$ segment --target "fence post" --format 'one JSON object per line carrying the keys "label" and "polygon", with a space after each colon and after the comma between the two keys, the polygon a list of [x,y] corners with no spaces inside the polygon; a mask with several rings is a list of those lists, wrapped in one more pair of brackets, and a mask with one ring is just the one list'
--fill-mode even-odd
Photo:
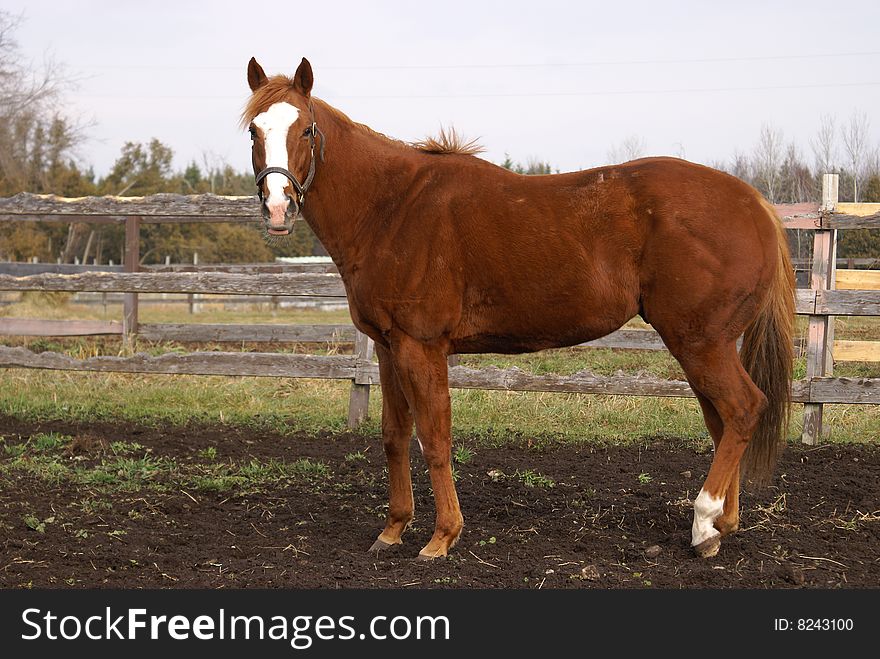
{"label": "fence post", "polygon": [[348,428],[356,428],[368,417],[370,389],[372,378],[366,375],[360,375],[360,366],[365,363],[371,363],[374,346],[373,341],[366,335],[356,329],[354,351],[356,367],[356,375],[351,387],[348,418]]}
{"label": "fence post", "polygon": [[[833,371],[833,360],[834,320],[832,316],[822,315],[810,315],[808,323],[806,366],[806,377],[808,381],[813,378],[831,375]],[[811,290],[834,289],[836,278],[837,229],[822,228],[815,230],[811,279]],[[820,444],[823,434],[823,403],[806,403],[804,407],[804,424],[801,442],[811,445]],[[823,174],[821,215],[833,212],[838,201],[839,176],[835,174]]]}
{"label": "fence post", "polygon": [[[124,272],[137,272],[139,268],[140,217],[125,217]],[[124,293],[123,300],[123,343],[126,347],[131,348],[138,330],[138,293]]]}
{"label": "fence post", "polygon": [[[201,310],[201,306],[195,301],[200,297],[198,294],[190,293],[187,296],[189,312],[191,314],[199,313]],[[193,252],[193,265],[199,265],[199,259],[198,252]]]}

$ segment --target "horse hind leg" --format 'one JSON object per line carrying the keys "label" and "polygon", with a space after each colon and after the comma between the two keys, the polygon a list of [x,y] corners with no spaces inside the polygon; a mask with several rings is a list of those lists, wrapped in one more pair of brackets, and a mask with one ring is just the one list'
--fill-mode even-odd
{"label": "horse hind leg", "polygon": [[[737,465],[736,471],[725,494],[722,514],[714,520],[714,527],[719,531],[721,538],[739,529],[739,495],[740,487],[739,466]],[[705,423],[712,439],[716,451],[722,439],[724,426],[720,416],[711,401],[698,390],[695,386],[691,384],[702,411]]]}
{"label": "horse hind leg", "polygon": [[736,529],[738,522],[739,465],[747,444],[751,440],[768,399],[752,381],[744,369],[737,353],[735,343],[699,349],[690,347],[675,355],[682,365],[689,380],[702,397],[701,402],[705,415],[708,406],[702,400],[711,405],[706,421],[716,445],[715,455],[707,477],[694,503],[694,520],[692,528],[692,545],[699,556],[709,558],[719,553],[721,536]]}

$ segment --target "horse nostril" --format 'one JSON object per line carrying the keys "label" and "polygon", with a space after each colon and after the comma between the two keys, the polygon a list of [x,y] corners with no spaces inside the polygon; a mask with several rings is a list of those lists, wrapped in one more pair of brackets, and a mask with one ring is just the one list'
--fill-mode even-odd
{"label": "horse nostril", "polygon": [[286,195],[288,202],[287,208],[285,210],[285,217],[288,219],[295,216],[299,214],[299,208],[297,203],[290,195]]}

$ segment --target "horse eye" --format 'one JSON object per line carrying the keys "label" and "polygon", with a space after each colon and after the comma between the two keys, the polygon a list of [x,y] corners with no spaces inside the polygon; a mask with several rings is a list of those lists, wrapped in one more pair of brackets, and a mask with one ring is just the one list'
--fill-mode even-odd
{"label": "horse eye", "polygon": [[256,135],[256,131],[255,127],[251,126],[249,127],[249,131],[251,138],[251,139],[255,139]]}
{"label": "horse eye", "polygon": [[307,128],[306,128],[303,134],[303,137],[308,137],[311,135],[312,131],[311,132],[311,127]]}

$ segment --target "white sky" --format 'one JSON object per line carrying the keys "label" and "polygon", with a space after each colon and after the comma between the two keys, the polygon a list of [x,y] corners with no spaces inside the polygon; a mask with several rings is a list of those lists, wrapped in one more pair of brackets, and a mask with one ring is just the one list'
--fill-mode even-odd
{"label": "white sky", "polygon": [[173,148],[178,168],[208,152],[240,169],[250,168],[248,136],[236,127],[247,94],[246,64],[255,55],[268,73],[292,73],[302,56],[308,57],[315,71],[315,94],[377,130],[408,141],[434,133],[441,123],[483,142],[486,158],[499,163],[507,151],[515,161],[536,157],[564,171],[604,164],[610,147],[635,134],[644,137],[650,154],[673,154],[703,163],[752,149],[763,121],[780,127],[812,163],[809,143],[822,113],[834,113],[842,124],[855,109],[872,115],[871,144],[880,146],[880,41],[880,1],[825,1],[560,2],[549,0],[488,2],[449,0],[442,2],[341,0],[283,1],[211,1],[3,0],[3,8],[26,19],[16,35],[25,55],[39,63],[48,52],[82,80],[70,98],[72,113],[94,121],[80,156],[105,174],[125,141],[147,141],[154,136]]}

